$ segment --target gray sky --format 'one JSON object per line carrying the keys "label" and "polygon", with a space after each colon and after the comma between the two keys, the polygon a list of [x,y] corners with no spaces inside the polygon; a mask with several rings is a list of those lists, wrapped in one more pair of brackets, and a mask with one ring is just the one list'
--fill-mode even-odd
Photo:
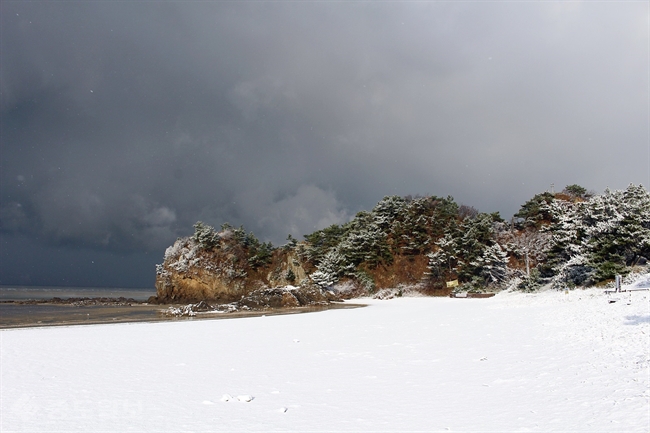
{"label": "gray sky", "polygon": [[165,248],[179,236],[188,235],[197,219],[216,226],[226,221],[254,232],[260,239],[282,244],[289,233],[298,237],[331,224],[345,222],[359,210],[369,209],[385,195],[452,195],[458,202],[509,218],[533,194],[575,183],[596,191],[650,182],[649,94],[649,6],[647,2],[180,2],[1,2],[0,77],[1,102],[0,219],[0,284],[151,286]]}

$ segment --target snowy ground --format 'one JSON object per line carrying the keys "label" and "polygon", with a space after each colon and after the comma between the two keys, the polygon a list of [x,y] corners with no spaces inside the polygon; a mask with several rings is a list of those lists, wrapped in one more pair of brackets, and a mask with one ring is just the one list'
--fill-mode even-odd
{"label": "snowy ground", "polygon": [[26,432],[175,431],[515,431],[650,432],[649,396],[650,330],[649,291],[621,295],[613,304],[600,289],[535,294],[503,293],[489,299],[405,298],[386,301],[369,300],[367,308],[296,315],[205,321],[121,324],[44,328],[1,331],[1,430]]}

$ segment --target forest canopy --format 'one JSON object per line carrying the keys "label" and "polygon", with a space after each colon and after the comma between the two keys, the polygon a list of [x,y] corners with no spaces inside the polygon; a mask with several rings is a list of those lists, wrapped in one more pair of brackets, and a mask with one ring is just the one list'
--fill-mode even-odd
{"label": "forest canopy", "polygon": [[[557,288],[593,285],[608,281],[618,274],[625,275],[636,267],[646,265],[650,256],[650,194],[642,185],[630,185],[624,190],[607,190],[599,196],[578,185],[568,185],[560,193],[544,192],[536,195],[522,205],[519,211],[507,222],[497,213],[483,213],[470,206],[457,204],[453,198],[432,196],[414,197],[386,196],[370,211],[361,211],[346,224],[330,226],[306,235],[301,242],[289,236],[287,244],[277,248],[269,243],[260,242],[253,234],[225,223],[219,231],[201,222],[196,223],[192,241],[201,251],[222,251],[235,258],[230,265],[238,276],[273,273],[274,257],[289,255],[306,270],[305,280],[324,289],[347,282],[370,292],[380,288],[415,285],[434,291],[445,288],[450,281],[458,282],[458,290],[481,291],[516,287],[523,290],[533,290],[547,284]],[[289,268],[283,281],[298,284],[294,270]]]}

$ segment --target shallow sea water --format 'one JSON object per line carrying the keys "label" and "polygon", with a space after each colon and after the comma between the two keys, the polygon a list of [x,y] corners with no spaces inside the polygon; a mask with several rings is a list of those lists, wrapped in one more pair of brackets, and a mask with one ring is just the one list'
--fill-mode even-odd
{"label": "shallow sea water", "polygon": [[11,303],[11,301],[23,301],[32,300],[45,302],[54,298],[66,299],[71,298],[118,298],[122,297],[142,302],[155,294],[155,289],[147,288],[105,288],[83,287],[29,286],[6,286],[0,286],[0,328],[6,328],[71,324],[80,324],[164,320],[165,316],[160,313],[161,306],[135,304],[131,306],[81,306],[45,303],[27,304]]}
{"label": "shallow sea water", "polygon": [[[0,329],[47,326],[98,324],[132,322],[177,321],[223,319],[282,314],[295,314],[341,308],[356,308],[362,305],[336,303],[325,306],[315,306],[257,311],[241,311],[230,313],[206,312],[189,317],[185,316],[177,317],[164,314],[169,305],[157,305],[142,303],[130,305],[74,305],[45,303],[53,298],[116,298],[123,297],[142,302],[155,295],[155,291],[150,289],[101,288],[0,286]],[[45,301],[42,303],[23,304],[10,302],[28,300]]]}
{"label": "shallow sea water", "polygon": [[119,298],[118,297],[132,298],[139,301],[145,301],[156,293],[155,288],[106,288],[84,287],[32,286],[18,286],[4,285],[0,287],[0,301],[5,301],[16,300],[20,301],[29,300],[48,300],[56,297],[64,299],[67,298],[79,298],[86,297],[90,298],[99,297]]}

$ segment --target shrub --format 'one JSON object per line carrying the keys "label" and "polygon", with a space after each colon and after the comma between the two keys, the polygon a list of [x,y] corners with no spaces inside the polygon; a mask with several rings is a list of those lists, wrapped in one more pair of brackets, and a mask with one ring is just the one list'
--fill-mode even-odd
{"label": "shrub", "polygon": [[526,292],[532,292],[538,290],[541,285],[540,276],[540,272],[537,268],[530,270],[530,276],[524,276],[521,280],[519,284],[517,285],[517,289]]}

